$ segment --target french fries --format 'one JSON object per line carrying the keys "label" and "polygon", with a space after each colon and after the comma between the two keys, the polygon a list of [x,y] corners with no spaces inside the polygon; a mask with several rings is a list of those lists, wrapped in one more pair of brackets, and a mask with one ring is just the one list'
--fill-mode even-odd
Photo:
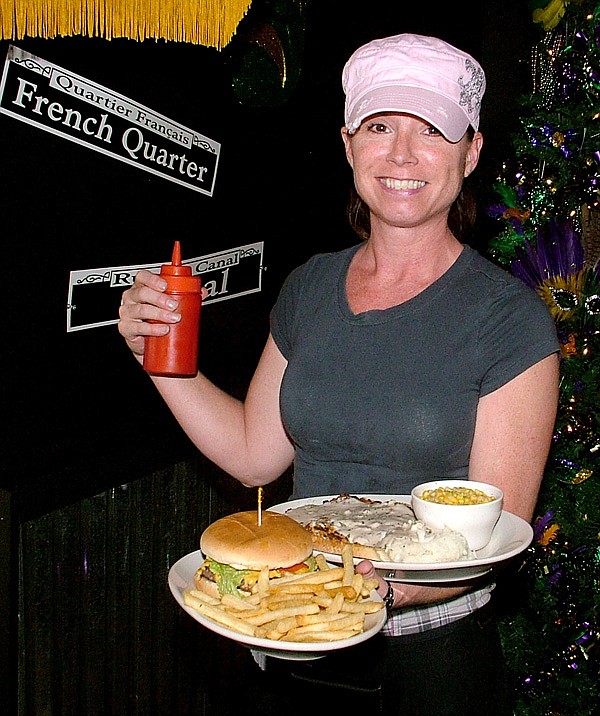
{"label": "french fries", "polygon": [[371,591],[377,587],[377,579],[367,580],[360,574],[355,574],[351,546],[342,553],[342,567],[331,567],[320,554],[316,555],[317,571],[303,574],[269,579],[267,570],[262,571],[250,597],[223,595],[219,600],[194,589],[186,590],[183,595],[184,603],[204,616],[238,633],[259,638],[288,642],[330,642],[349,638],[364,631],[366,615],[376,612],[383,608],[383,603],[370,598]]}
{"label": "french fries", "polygon": [[343,567],[342,586],[348,586],[352,585],[354,574],[353,553],[351,544],[346,544],[342,548],[341,555],[342,557]]}

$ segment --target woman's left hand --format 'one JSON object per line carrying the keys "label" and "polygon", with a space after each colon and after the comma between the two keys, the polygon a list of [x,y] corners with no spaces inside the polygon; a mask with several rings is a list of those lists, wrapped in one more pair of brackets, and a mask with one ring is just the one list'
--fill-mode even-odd
{"label": "woman's left hand", "polygon": [[[420,605],[449,600],[463,593],[468,590],[469,586],[453,587],[440,587],[411,583],[391,582],[394,593],[393,609]],[[377,591],[382,597],[386,595],[389,583],[384,577],[381,571],[376,570],[372,562],[368,560],[364,560],[356,565],[355,571],[362,574],[367,579],[376,578],[379,583]]]}

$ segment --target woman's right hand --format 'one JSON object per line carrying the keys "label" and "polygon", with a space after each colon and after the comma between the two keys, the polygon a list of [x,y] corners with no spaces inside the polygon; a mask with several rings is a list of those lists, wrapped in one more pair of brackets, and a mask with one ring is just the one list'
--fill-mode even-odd
{"label": "woman's right hand", "polygon": [[146,335],[161,336],[168,333],[170,324],[176,323],[181,319],[181,315],[177,312],[178,302],[176,298],[163,292],[167,287],[166,281],[158,275],[144,269],[139,271],[132,286],[123,292],[119,314],[118,329],[136,358],[142,364]]}

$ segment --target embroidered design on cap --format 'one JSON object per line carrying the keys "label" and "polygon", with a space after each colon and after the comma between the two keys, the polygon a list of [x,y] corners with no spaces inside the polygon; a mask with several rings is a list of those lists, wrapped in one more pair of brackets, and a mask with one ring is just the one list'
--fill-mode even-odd
{"label": "embroidered design on cap", "polygon": [[465,83],[463,75],[458,78],[458,83],[462,88],[459,101],[460,107],[466,107],[467,113],[471,116],[477,113],[480,108],[485,80],[485,76],[481,67],[475,65],[470,59],[466,59],[465,62],[466,69],[471,72],[471,77]]}

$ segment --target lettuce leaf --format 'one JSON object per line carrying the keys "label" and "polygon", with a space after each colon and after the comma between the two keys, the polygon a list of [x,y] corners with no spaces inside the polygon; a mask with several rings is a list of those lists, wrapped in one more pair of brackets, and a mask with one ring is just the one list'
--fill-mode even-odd
{"label": "lettuce leaf", "polygon": [[242,583],[246,575],[250,574],[250,570],[237,570],[230,565],[221,563],[208,558],[209,567],[215,576],[221,595],[226,594],[231,594],[238,595],[238,588]]}

